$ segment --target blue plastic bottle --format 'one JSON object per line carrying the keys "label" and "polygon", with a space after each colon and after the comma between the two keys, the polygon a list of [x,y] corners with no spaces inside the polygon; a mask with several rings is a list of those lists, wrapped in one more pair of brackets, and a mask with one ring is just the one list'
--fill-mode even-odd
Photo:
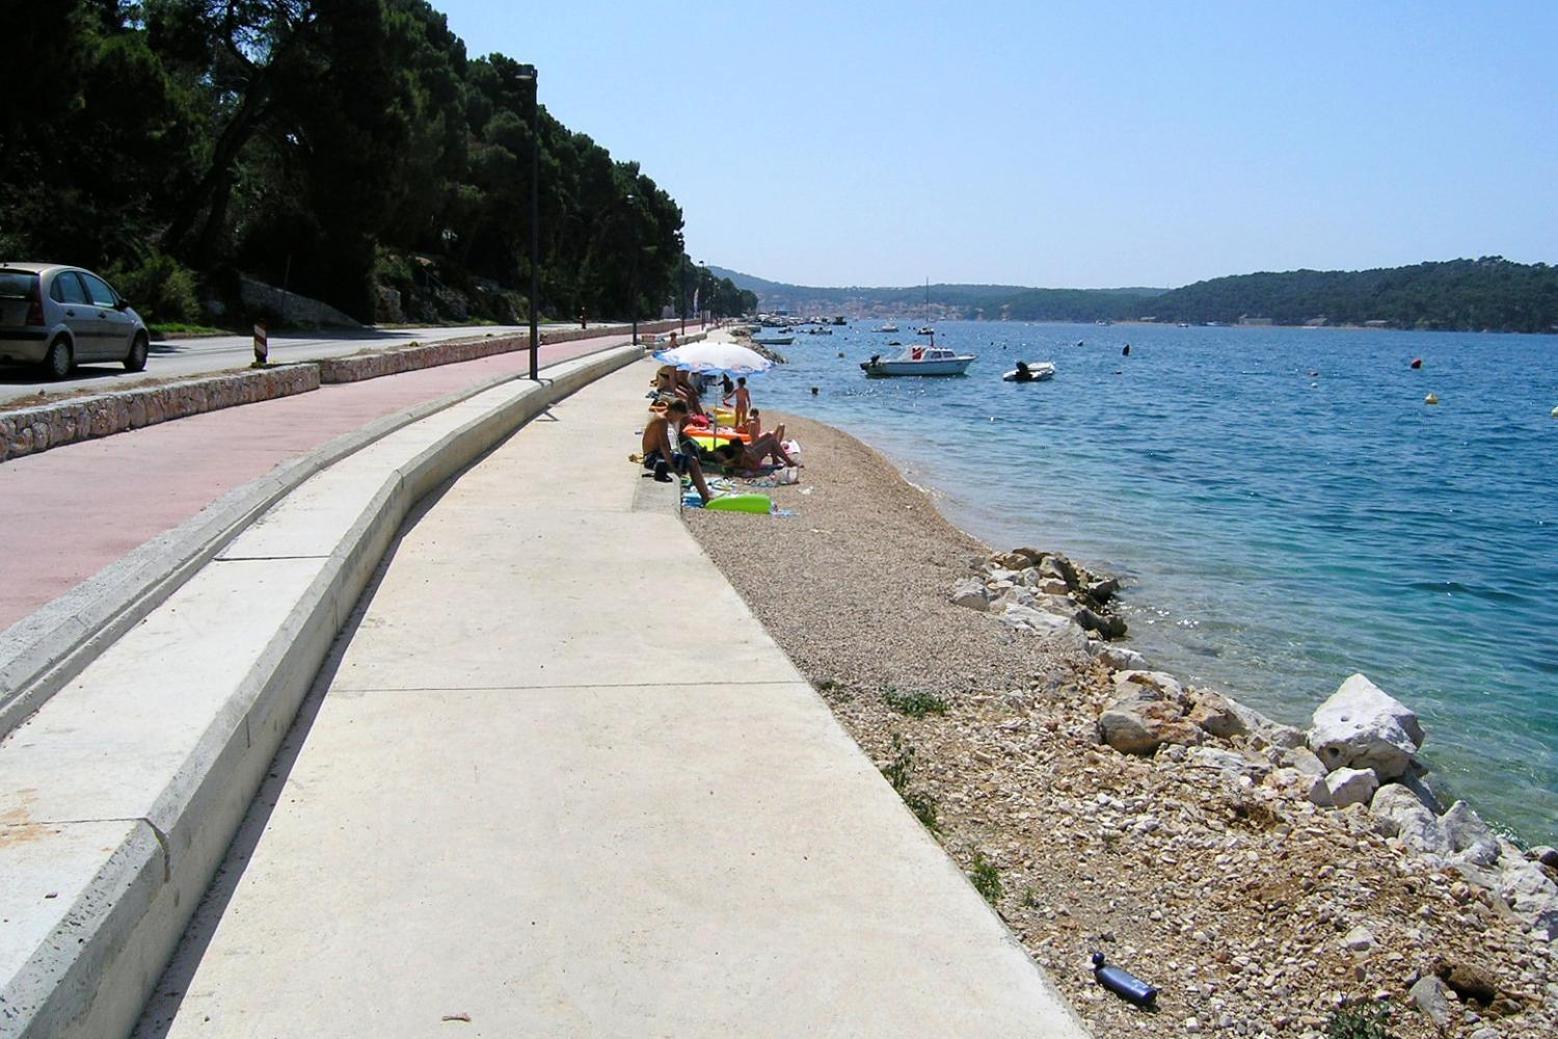
{"label": "blue plastic bottle", "polygon": [[1106,965],[1104,955],[1100,952],[1094,952],[1092,956],[1095,978],[1101,985],[1130,1002],[1143,1007],[1150,1006],[1156,998],[1158,989],[1120,968]]}

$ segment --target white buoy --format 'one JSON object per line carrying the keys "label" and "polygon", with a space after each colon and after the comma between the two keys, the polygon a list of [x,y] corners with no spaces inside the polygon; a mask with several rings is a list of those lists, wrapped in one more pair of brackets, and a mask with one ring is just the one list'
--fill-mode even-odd
{"label": "white buoy", "polygon": [[1439,403],[1439,399],[1436,394],[1430,392],[1425,398],[1425,404],[1430,405],[1436,405]]}
{"label": "white buoy", "polygon": [[1558,406],[1555,406],[1552,411],[1551,414],[1553,418],[1558,419]]}

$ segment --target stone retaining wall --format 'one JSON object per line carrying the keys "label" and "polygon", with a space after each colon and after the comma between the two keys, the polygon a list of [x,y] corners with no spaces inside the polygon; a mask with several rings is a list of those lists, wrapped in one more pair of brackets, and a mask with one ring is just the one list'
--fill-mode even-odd
{"label": "stone retaining wall", "polygon": [[0,414],[0,462],[68,444],[214,410],[316,390],[321,382],[317,365],[300,364],[255,371],[232,373],[69,400]]}
{"label": "stone retaining wall", "polygon": [[[528,349],[528,332],[480,339],[420,344],[382,351],[373,351],[344,357],[324,359],[319,362],[322,384],[332,384],[364,380],[423,368],[468,361],[503,353]],[[601,329],[543,329],[540,337],[543,345],[569,342],[602,336]],[[641,337],[680,328],[679,319],[640,324]]]}

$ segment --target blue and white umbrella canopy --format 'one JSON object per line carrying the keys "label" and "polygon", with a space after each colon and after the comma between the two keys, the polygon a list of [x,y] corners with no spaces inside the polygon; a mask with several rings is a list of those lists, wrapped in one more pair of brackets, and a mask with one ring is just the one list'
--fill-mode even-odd
{"label": "blue and white umbrella canopy", "polygon": [[736,376],[759,374],[772,367],[772,362],[749,348],[728,342],[701,341],[658,352],[653,355],[655,360],[679,369],[701,374],[725,374]]}

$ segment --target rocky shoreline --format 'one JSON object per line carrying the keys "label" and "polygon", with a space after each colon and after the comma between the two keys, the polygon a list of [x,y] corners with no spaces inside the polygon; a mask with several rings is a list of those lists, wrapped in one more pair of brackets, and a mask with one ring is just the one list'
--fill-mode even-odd
{"label": "rocky shoreline", "polygon": [[[1118,585],[1055,554],[1028,548],[1000,554],[958,530],[874,451],[829,426],[786,418],[805,450],[805,483],[771,492],[791,516],[769,521],[742,515],[689,511],[687,524],[848,729],[1098,1034],[1323,1036],[1338,1017],[1361,1021],[1388,1007],[1388,1031],[1352,1035],[1530,1037],[1558,1034],[1558,972],[1554,971],[1558,899],[1551,866],[1496,836],[1462,802],[1442,811],[1414,765],[1424,734],[1409,710],[1357,675],[1322,705],[1309,732],[1281,725],[1212,690],[1187,688],[1115,640],[1124,628],[1108,609]],[[1095,984],[1087,959],[1095,949],[1160,988],[1157,1012],[1138,1011]]]}

